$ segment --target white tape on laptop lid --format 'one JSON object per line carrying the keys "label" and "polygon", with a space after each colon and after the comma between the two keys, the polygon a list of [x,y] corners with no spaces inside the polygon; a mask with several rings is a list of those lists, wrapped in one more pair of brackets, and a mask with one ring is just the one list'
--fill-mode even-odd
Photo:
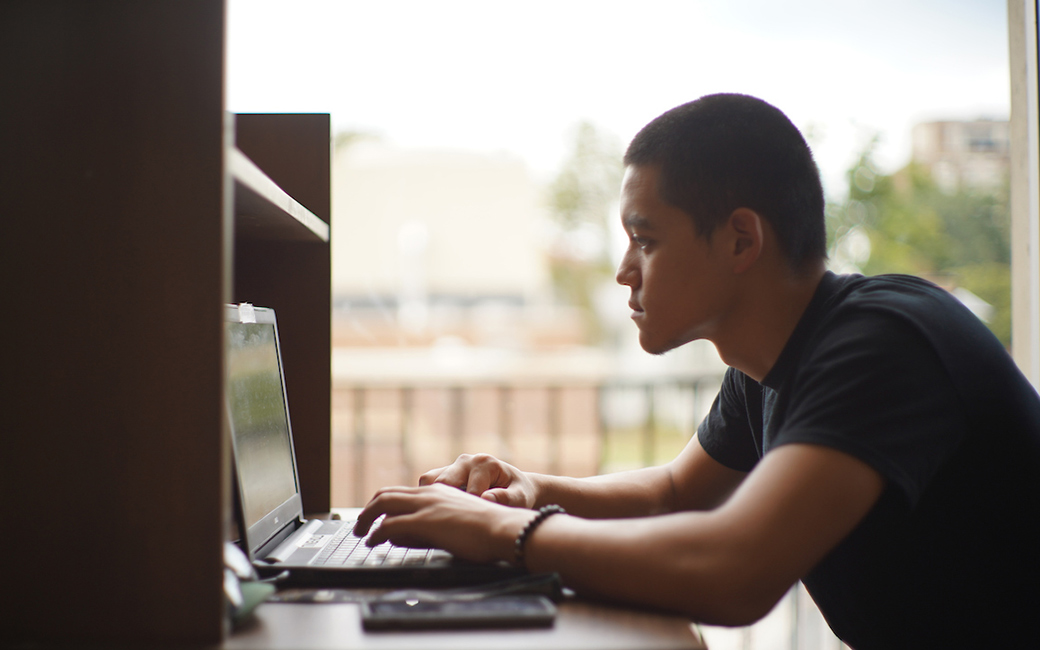
{"label": "white tape on laptop lid", "polygon": [[245,302],[239,304],[238,308],[239,316],[239,322],[244,324],[247,323],[256,323],[256,316],[254,306],[250,303]]}

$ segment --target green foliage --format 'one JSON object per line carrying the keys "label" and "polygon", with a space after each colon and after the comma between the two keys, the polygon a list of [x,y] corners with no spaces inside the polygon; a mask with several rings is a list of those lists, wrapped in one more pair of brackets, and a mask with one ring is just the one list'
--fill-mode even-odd
{"label": "green foliage", "polygon": [[550,256],[550,271],[557,298],[562,302],[582,308],[589,341],[599,341],[605,333],[593,305],[597,287],[612,278],[613,272],[608,253],[608,218],[618,196],[622,170],[620,146],[614,138],[597,130],[595,126],[586,122],[577,126],[573,151],[549,189],[549,210],[558,229],[557,241]]}
{"label": "green foliage", "polygon": [[617,199],[622,171],[620,150],[615,139],[600,132],[592,123],[584,122],[577,127],[573,151],[550,188],[550,204],[554,217],[562,227],[572,229],[588,223],[605,229],[609,208]]}
{"label": "green foliage", "polygon": [[[829,205],[827,210],[832,262],[841,270],[859,270],[865,274],[906,273],[928,278],[945,287],[967,289],[993,306],[994,310],[988,325],[1006,346],[1010,344],[1010,222],[1007,187],[993,193],[962,188],[952,193],[942,192],[926,169],[913,163],[892,175],[879,175],[871,157],[878,141],[875,137],[848,172],[849,191],[846,203]],[[864,232],[869,239],[869,257],[856,259],[849,242]]]}
{"label": "green foliage", "polygon": [[370,140],[380,140],[379,136],[369,132],[351,131],[340,131],[334,135],[333,145],[336,151],[347,148],[359,142]]}

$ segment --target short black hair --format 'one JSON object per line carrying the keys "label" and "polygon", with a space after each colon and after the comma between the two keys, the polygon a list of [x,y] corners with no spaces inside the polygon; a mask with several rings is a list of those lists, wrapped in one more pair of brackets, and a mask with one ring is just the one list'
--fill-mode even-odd
{"label": "short black hair", "polygon": [[646,125],[630,143],[624,158],[625,166],[657,166],[660,171],[659,198],[687,213],[694,221],[698,234],[708,237],[736,209],[742,207],[754,210],[770,223],[778,238],[780,248],[793,268],[798,269],[826,258],[826,234],[823,191],[818,170],[809,147],[799,131],[780,110],[760,99],[741,94],[717,94],[705,96],[667,111]]}

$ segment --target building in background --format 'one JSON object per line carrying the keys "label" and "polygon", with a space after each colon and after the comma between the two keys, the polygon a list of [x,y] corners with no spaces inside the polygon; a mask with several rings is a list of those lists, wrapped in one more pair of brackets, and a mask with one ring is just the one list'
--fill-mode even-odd
{"label": "building in background", "polygon": [[917,124],[912,130],[912,161],[929,169],[935,182],[945,191],[953,192],[960,188],[987,191],[997,191],[1007,180],[1010,161],[1009,121],[977,120],[972,121],[941,121]]}
{"label": "building in background", "polygon": [[473,345],[522,346],[551,342],[577,343],[580,338],[566,309],[553,305],[542,236],[546,221],[542,191],[522,161],[509,155],[437,150],[404,150],[375,140],[362,138],[336,149],[333,178],[333,288],[338,344],[355,346],[424,346],[449,336]]}

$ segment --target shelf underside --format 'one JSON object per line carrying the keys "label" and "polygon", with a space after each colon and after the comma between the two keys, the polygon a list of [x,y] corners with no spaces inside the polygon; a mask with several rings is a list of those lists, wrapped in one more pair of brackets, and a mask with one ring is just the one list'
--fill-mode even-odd
{"label": "shelf underside", "polygon": [[329,225],[287,194],[237,148],[233,148],[228,151],[227,164],[234,186],[235,237],[322,242],[329,242]]}

